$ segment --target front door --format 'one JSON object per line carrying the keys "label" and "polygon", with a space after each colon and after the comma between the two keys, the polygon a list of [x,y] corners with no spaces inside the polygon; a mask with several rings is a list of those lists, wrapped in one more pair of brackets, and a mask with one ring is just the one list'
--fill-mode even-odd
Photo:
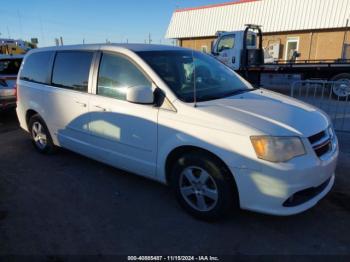
{"label": "front door", "polygon": [[92,96],[89,102],[89,117],[90,115],[89,130],[91,135],[92,143],[96,151],[94,157],[117,167],[146,176],[154,176],[156,169],[157,143],[157,122],[158,108],[151,105],[144,105],[131,103],[126,100],[126,90],[135,86],[152,86],[152,83],[138,67],[133,62],[123,55],[108,53],[103,53],[100,60],[96,86],[96,95]]}
{"label": "front door", "polygon": [[219,60],[231,68],[235,70],[238,69],[239,55],[236,50],[235,47],[235,35],[233,34],[227,34],[229,35],[224,35],[218,40],[216,48],[217,59]]}

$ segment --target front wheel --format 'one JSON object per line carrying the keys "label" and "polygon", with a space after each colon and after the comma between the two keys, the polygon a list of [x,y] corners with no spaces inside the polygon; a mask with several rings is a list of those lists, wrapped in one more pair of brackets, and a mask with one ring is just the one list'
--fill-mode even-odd
{"label": "front wheel", "polygon": [[223,164],[215,158],[207,154],[192,152],[183,155],[177,160],[172,169],[172,184],[177,198],[182,207],[192,215],[200,219],[207,220],[216,220],[223,217],[229,212],[237,207],[237,202],[233,201],[236,199],[236,187],[232,175]]}

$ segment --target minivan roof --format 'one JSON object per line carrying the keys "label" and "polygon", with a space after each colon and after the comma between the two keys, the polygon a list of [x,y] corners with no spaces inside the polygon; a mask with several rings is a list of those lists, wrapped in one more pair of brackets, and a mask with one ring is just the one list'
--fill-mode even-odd
{"label": "minivan roof", "polygon": [[126,44],[110,43],[112,44],[91,44],[71,45],[57,46],[40,48],[36,49],[32,49],[30,52],[42,51],[65,50],[97,50],[106,48],[111,47],[117,47],[122,48],[133,51],[133,52],[150,51],[162,51],[181,50],[185,50],[185,48],[183,48],[175,46],[165,45],[143,44],[138,44],[134,43]]}

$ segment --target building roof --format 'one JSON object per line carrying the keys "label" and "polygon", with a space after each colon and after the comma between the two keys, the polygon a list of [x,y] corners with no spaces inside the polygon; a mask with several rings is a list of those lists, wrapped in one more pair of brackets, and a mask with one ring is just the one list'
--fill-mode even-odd
{"label": "building roof", "polygon": [[347,26],[347,20],[350,20],[350,0],[241,0],[237,1],[220,4],[192,8],[178,9],[173,14],[165,37],[177,39],[195,37],[214,36],[217,31],[234,31],[243,30],[246,24],[255,24],[262,25],[263,32],[278,32],[320,29],[343,28]]}

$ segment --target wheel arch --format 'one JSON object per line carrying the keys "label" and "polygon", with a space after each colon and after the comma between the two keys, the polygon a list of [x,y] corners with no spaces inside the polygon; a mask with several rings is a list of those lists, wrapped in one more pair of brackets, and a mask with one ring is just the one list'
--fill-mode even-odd
{"label": "wheel arch", "polygon": [[237,186],[233,175],[230,169],[226,163],[218,156],[214,153],[206,149],[197,146],[189,145],[183,145],[175,148],[169,153],[166,159],[165,166],[165,170],[166,183],[169,184],[170,182],[170,171],[172,166],[179,157],[185,153],[190,153],[188,152],[195,153],[200,152],[205,154],[213,158],[220,163],[225,170],[229,173],[233,183],[237,190]]}
{"label": "wheel arch", "polygon": [[331,77],[332,82],[333,81],[335,81],[342,78],[345,78],[350,80],[350,73],[346,72],[343,72],[335,74]]}
{"label": "wheel arch", "polygon": [[29,131],[29,123],[30,119],[32,116],[37,114],[41,117],[39,113],[36,111],[32,109],[31,109],[27,110],[25,117],[26,123],[26,124]]}
{"label": "wheel arch", "polygon": [[170,175],[170,171],[172,166],[179,157],[185,153],[191,152],[194,153],[200,152],[205,154],[213,158],[220,163],[221,167],[229,174],[229,180],[232,185],[234,189],[235,195],[235,200],[238,206],[240,205],[239,194],[239,190],[233,174],[227,164],[216,154],[208,150],[201,147],[190,145],[183,145],[175,148],[169,153],[166,159],[165,166],[164,165],[165,171],[164,169],[165,174],[166,184],[170,185],[170,179],[171,179]]}

